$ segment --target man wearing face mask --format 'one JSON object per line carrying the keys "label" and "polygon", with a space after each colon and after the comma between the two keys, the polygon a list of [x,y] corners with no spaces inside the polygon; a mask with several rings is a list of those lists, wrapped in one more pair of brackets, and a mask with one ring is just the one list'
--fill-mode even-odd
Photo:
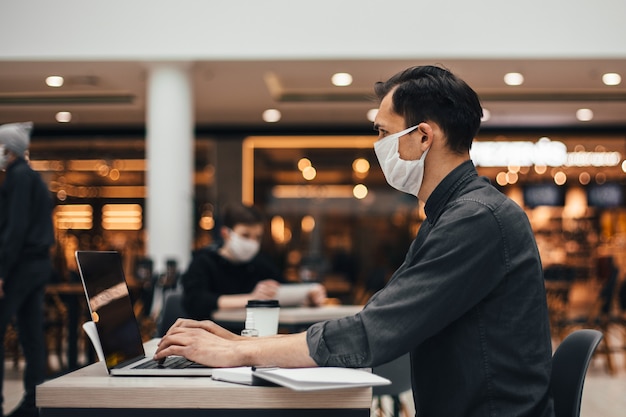
{"label": "man wearing face mask", "polygon": [[469,155],[471,144],[479,129],[482,109],[478,96],[466,83],[445,69],[433,66],[412,67],[374,86],[381,103],[374,126],[380,135],[374,149],[388,183],[398,190],[415,195],[425,204],[426,217],[402,264],[383,289],[373,295],[361,312],[353,316],[312,325],[305,333],[276,337],[261,337],[253,342],[232,334],[211,322],[182,321],[173,326],[161,341],[154,359],[170,355],[182,355],[209,366],[237,366],[242,365],[296,367],[318,366],[377,367],[410,351],[413,395],[417,415],[478,417],[497,416],[551,417],[555,414],[549,388],[552,349],[541,263],[531,227],[523,210],[477,174]]}
{"label": "man wearing face mask", "polygon": [[14,316],[16,320],[18,333],[26,364],[24,375],[24,386],[25,392],[22,402],[9,416],[37,416],[38,412],[35,406],[35,386],[43,381],[45,369],[45,349],[43,327],[43,306],[45,286],[53,272],[49,254],[50,248],[54,243],[54,235],[52,221],[52,202],[49,190],[38,173],[31,169],[24,157],[29,145],[32,123],[12,123],[0,126],[0,168],[6,171],[6,177],[0,188],[0,394],[1,396],[4,365],[4,336],[8,325]]}
{"label": "man wearing face mask", "polygon": [[255,207],[241,204],[231,204],[225,208],[220,233],[224,243],[220,246],[210,246],[194,252],[189,267],[181,278],[184,292],[183,305],[189,317],[200,319],[210,318],[213,311],[217,309],[244,308],[249,299],[267,300],[275,298],[280,284],[284,281],[280,272],[269,260],[259,254],[260,246],[264,230],[264,217]]}

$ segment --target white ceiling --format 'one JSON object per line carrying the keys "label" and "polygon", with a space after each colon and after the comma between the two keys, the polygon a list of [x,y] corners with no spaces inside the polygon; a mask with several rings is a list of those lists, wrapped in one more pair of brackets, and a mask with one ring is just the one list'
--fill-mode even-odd
{"label": "white ceiling", "polygon": [[[415,60],[216,61],[194,62],[190,69],[193,80],[196,125],[205,127],[268,128],[261,118],[263,110],[274,107],[282,112],[282,120],[273,126],[306,129],[325,127],[369,128],[366,112],[377,105],[371,99],[373,84],[409,66],[425,64],[441,64],[466,80],[479,93],[492,118],[482,126],[497,128],[566,128],[588,127],[626,129],[626,59],[580,60],[457,60]],[[50,129],[114,127],[145,126],[147,64],[140,62],[45,62],[41,61],[21,62],[1,61],[0,66],[0,123],[31,120],[38,126]],[[329,79],[334,72],[350,72],[355,80],[350,87],[333,87]],[[523,73],[526,82],[522,86],[510,87],[504,84],[503,75],[511,70]],[[605,86],[600,79],[604,72],[618,72],[624,79],[620,86]],[[47,75],[63,75],[67,81],[63,87],[54,89],[46,86],[44,81]],[[578,108],[591,108],[596,118],[589,122],[578,122],[574,115]],[[59,125],[54,118],[57,111],[71,111],[74,117],[69,125]]]}

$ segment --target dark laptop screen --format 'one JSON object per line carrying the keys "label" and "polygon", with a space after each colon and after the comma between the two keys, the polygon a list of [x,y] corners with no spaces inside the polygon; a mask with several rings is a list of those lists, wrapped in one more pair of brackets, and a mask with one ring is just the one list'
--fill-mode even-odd
{"label": "dark laptop screen", "polygon": [[134,313],[127,285],[125,279],[120,254],[116,252],[100,252],[78,251],[76,255],[92,318],[96,325],[106,362],[107,367],[111,368],[121,363],[145,354],[138,325]]}

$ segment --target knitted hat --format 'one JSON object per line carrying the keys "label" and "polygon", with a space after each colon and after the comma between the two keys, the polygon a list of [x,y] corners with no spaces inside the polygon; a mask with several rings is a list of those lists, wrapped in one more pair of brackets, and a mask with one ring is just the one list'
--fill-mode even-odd
{"label": "knitted hat", "polygon": [[30,140],[30,134],[33,127],[33,122],[26,122],[24,123],[15,123],[5,124],[0,126],[0,144],[5,146],[5,148],[11,151],[18,156],[23,156],[26,150],[28,149]]}

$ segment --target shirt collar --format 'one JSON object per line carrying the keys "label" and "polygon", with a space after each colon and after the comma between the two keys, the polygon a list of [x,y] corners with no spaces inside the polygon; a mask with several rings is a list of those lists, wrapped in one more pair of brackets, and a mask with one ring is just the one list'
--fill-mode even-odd
{"label": "shirt collar", "polygon": [[450,172],[437,186],[430,196],[426,203],[424,208],[427,220],[432,224],[439,216],[447,203],[456,193],[459,188],[465,183],[478,175],[475,166],[471,160],[466,160]]}

